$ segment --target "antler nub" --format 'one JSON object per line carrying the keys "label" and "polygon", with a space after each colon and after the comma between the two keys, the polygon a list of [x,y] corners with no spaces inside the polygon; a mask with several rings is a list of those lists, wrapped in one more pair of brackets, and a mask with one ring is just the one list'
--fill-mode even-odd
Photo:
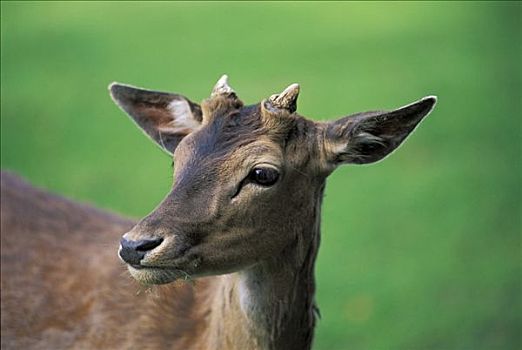
{"label": "antler nub", "polygon": [[292,113],[296,111],[297,107],[297,99],[300,91],[300,87],[296,82],[287,87],[284,91],[279,94],[271,95],[268,100],[272,105],[274,107],[281,109],[285,109]]}
{"label": "antler nub", "polygon": [[235,94],[235,92],[228,84],[228,77],[225,73],[218,81],[214,87],[211,94],[211,98],[219,95],[230,95]]}

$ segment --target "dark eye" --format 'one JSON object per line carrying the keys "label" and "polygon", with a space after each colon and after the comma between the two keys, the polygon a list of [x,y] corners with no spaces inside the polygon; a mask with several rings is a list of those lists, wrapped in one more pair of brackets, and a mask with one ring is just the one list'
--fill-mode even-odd
{"label": "dark eye", "polygon": [[264,186],[271,186],[276,183],[279,177],[279,172],[272,168],[264,168],[258,167],[260,168],[254,168],[251,172],[249,176],[250,180],[254,183]]}

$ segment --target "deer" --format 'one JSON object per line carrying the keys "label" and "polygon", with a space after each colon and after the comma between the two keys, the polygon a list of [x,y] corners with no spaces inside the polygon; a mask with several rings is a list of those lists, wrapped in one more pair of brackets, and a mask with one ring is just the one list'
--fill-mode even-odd
{"label": "deer", "polygon": [[364,112],[331,121],[314,121],[297,114],[298,83],[255,104],[245,105],[229,84],[226,74],[215,85],[209,98],[198,104],[179,94],[154,91],[112,82],[109,89],[113,100],[149,138],[172,157],[174,166],[171,190],[151,213],[137,221],[70,200],[34,187],[12,173],[3,172],[1,184],[1,343],[3,349],[311,349],[319,310],[316,304],[314,267],[320,242],[321,205],[327,177],[342,164],[369,164],[383,159],[398,147],[434,107],[437,97],[429,96],[395,110]]}

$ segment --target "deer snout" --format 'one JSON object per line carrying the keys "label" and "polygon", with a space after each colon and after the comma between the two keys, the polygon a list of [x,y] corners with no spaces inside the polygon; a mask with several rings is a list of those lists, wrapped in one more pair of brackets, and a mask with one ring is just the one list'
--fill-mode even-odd
{"label": "deer snout", "polygon": [[127,263],[134,266],[140,265],[141,260],[145,257],[146,253],[152,250],[157,247],[163,242],[163,238],[148,240],[141,240],[135,241],[122,238],[120,242],[120,248],[119,255],[122,260]]}

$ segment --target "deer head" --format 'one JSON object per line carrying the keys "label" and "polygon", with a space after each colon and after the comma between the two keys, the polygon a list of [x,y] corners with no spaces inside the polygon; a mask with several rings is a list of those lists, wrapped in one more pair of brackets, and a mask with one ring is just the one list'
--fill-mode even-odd
{"label": "deer head", "polygon": [[314,224],[309,218],[316,218],[326,177],[340,164],[364,164],[379,161],[397,148],[431,110],[436,102],[436,97],[427,97],[394,111],[360,113],[329,122],[315,122],[296,114],[299,86],[295,84],[257,104],[245,106],[223,76],[214,87],[210,96],[199,105],[178,94],[151,91],[115,83],[110,86],[112,98],[156,144],[174,158],[174,176],[172,189],[154,211],[144,218],[122,238],[119,254],[134,278],[145,284],[163,284],[187,275],[194,277],[228,273],[241,270],[268,259],[292,252],[297,259],[305,259],[307,247],[315,240],[307,234],[306,225]]}

